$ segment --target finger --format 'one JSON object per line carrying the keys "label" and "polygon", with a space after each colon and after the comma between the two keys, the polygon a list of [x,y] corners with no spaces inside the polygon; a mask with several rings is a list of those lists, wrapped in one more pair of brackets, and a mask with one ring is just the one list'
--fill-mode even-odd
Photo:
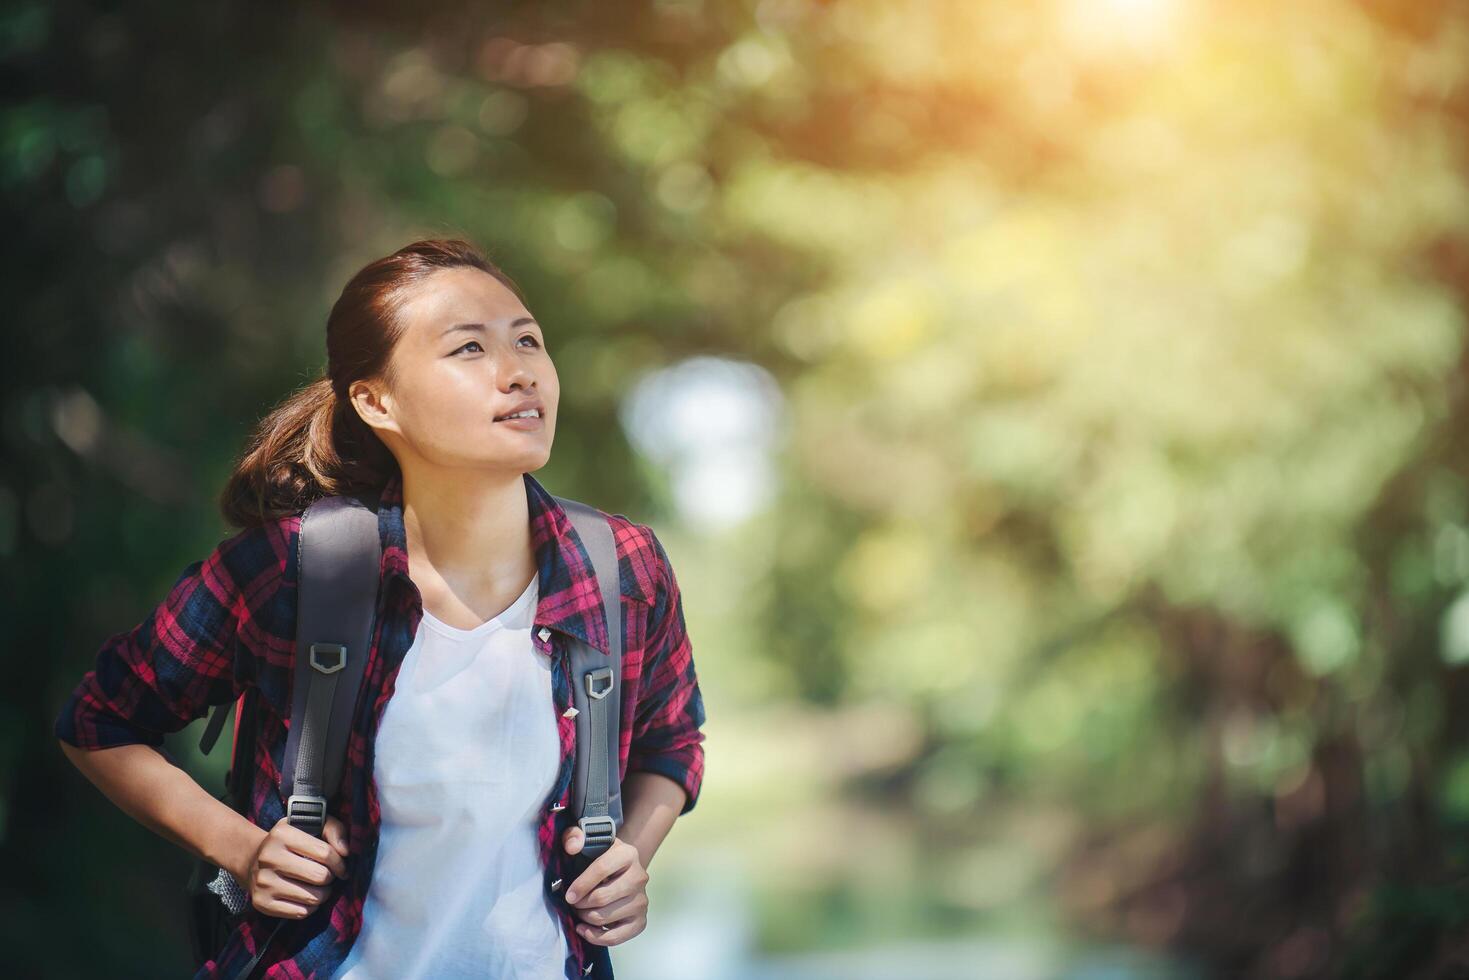
{"label": "finger", "polygon": [[646,916],[642,910],[633,909],[628,912],[610,919],[604,922],[584,922],[578,923],[578,927],[589,927],[594,935],[602,935],[630,924],[645,920]]}
{"label": "finger", "polygon": [[576,904],[584,896],[602,883],[607,877],[630,866],[635,849],[630,847],[624,848],[617,847],[615,845],[597,857],[573,882],[566,894],[567,901]]}
{"label": "finger", "polygon": [[646,919],[640,915],[605,928],[583,924],[577,924],[576,930],[584,939],[597,945],[608,946],[619,944],[639,934],[645,927]]}
{"label": "finger", "polygon": [[347,874],[346,863],[346,857],[348,850],[343,829],[339,825],[334,827],[329,823],[325,831],[327,840],[331,846],[329,859],[326,863],[338,878],[345,878]]}
{"label": "finger", "polygon": [[345,857],[349,854],[348,838],[344,824],[337,817],[329,817],[324,828],[324,837],[341,856]]}
{"label": "finger", "polygon": [[277,874],[273,880],[268,880],[267,889],[273,898],[304,904],[311,908],[315,908],[326,898],[328,891],[325,887],[306,883]]}
{"label": "finger", "polygon": [[577,917],[585,923],[599,927],[616,923],[641,910],[637,895],[624,895],[611,900],[600,906],[582,907],[577,910]]}
{"label": "finger", "polygon": [[279,888],[278,897],[299,903],[313,910],[321,905],[328,897],[327,890],[319,886],[311,886],[292,882],[288,879],[282,879]]}
{"label": "finger", "polygon": [[263,907],[257,906],[258,910],[267,915],[279,918],[303,918],[312,911],[312,907],[293,901],[272,898],[263,903]]}
{"label": "finger", "polygon": [[574,903],[580,911],[591,911],[599,908],[603,909],[640,894],[642,890],[636,878],[624,869],[602,880],[601,884],[582,896]]}
{"label": "finger", "polygon": [[571,827],[566,830],[563,835],[563,847],[568,854],[576,854],[580,853],[584,844],[584,835],[579,827]]}
{"label": "finger", "polygon": [[346,859],[341,852],[334,847],[326,864],[328,868],[335,877],[339,879],[343,879],[347,877]]}
{"label": "finger", "polygon": [[282,842],[293,852],[323,865],[327,864],[331,853],[334,849],[331,844],[300,829],[289,825],[280,832]]}
{"label": "finger", "polygon": [[311,885],[324,886],[332,882],[333,872],[329,866],[298,855],[288,853],[271,866],[280,875]]}
{"label": "finger", "polygon": [[566,898],[569,903],[579,905],[586,900],[587,894],[600,886],[609,871],[608,866],[601,863],[600,857],[583,871],[573,882],[566,892]]}

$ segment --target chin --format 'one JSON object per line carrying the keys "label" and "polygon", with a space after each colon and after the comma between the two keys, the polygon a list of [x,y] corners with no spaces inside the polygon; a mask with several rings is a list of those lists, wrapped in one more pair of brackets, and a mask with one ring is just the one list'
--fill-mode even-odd
{"label": "chin", "polygon": [[538,453],[530,453],[523,456],[520,465],[524,472],[532,472],[540,469],[548,464],[550,457],[549,445],[544,452]]}

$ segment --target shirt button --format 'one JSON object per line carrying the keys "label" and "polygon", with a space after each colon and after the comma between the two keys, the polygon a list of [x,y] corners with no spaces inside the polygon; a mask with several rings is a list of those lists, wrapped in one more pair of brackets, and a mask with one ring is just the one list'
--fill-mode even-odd
{"label": "shirt button", "polygon": [[589,962],[586,967],[582,970],[583,975],[589,974],[593,968],[594,964]]}
{"label": "shirt button", "polygon": [[569,708],[561,714],[566,718],[575,718],[580,713],[574,706]]}
{"label": "shirt button", "polygon": [[550,888],[553,892],[557,890],[561,885],[564,880],[559,878],[550,884]]}
{"label": "shirt button", "polygon": [[565,805],[559,804],[559,803],[550,808],[550,812],[559,812],[565,809]]}
{"label": "shirt button", "polygon": [[538,633],[538,636],[543,642],[548,640],[551,634],[548,628],[542,627]]}

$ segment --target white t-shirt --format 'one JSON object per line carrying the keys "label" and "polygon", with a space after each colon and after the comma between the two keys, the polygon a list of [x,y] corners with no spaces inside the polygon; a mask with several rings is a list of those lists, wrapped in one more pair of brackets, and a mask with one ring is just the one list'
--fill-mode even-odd
{"label": "white t-shirt", "polygon": [[532,646],[531,635],[539,584],[534,578],[519,598],[498,616],[468,631],[447,625],[425,611],[376,734],[374,772],[381,810],[379,849],[364,908],[362,929],[334,978],[344,980],[563,980],[568,949],[559,918],[545,895],[536,832],[559,770],[560,746],[551,691],[551,661]]}

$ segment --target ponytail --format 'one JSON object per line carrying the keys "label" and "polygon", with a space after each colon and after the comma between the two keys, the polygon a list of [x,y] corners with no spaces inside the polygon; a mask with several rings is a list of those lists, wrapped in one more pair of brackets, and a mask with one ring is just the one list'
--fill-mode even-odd
{"label": "ponytail", "polygon": [[350,405],[337,397],[330,379],[323,375],[290,395],[259,422],[220,497],[221,512],[230,524],[240,527],[260,525],[301,510],[320,497],[379,490],[398,469],[395,458]]}

